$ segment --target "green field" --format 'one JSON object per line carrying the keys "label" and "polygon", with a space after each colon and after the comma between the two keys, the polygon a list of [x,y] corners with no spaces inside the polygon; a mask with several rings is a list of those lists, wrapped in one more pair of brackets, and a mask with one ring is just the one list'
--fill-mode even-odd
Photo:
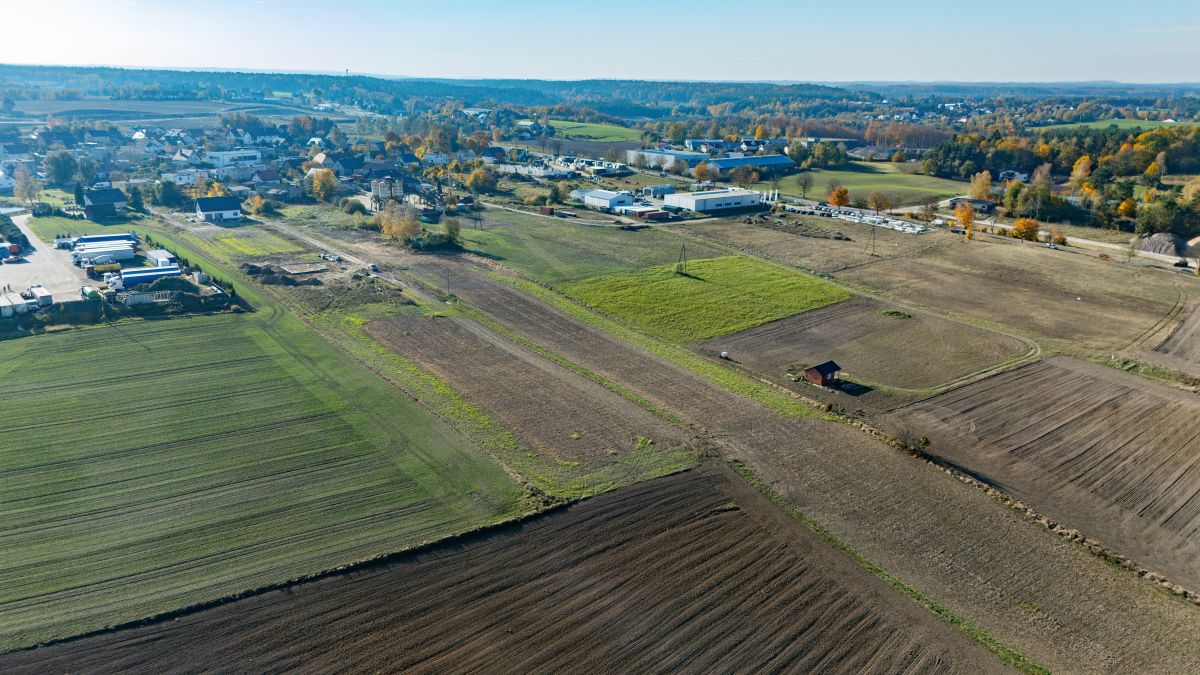
{"label": "green field", "polygon": [[[259,312],[124,323],[0,342],[1,407],[9,413],[0,465],[0,613],[0,651],[94,629],[412,546],[519,513],[523,491],[484,453],[251,288],[242,289]],[[151,231],[184,256],[202,259],[167,232]]]}
{"label": "green field", "polygon": [[214,248],[226,256],[235,257],[258,257],[302,252],[303,248],[277,235],[254,226],[247,226],[224,231],[213,237],[206,237]]}
{"label": "green field", "polygon": [[641,130],[637,129],[597,123],[579,122],[563,120],[549,120],[549,124],[555,129],[557,137],[566,140],[587,140],[599,142],[618,142],[637,141],[641,139]]}
{"label": "green field", "polygon": [[1027,127],[1027,131],[1033,132],[1080,128],[1097,129],[1106,129],[1113,126],[1123,130],[1132,130],[1136,129],[1149,130],[1161,127],[1169,127],[1182,126],[1194,124],[1193,122],[1184,122],[1168,123],[1156,120],[1117,119],[1100,120],[1085,122],[1077,122],[1031,127]]}
{"label": "green field", "polygon": [[[569,219],[562,219],[489,208],[485,213],[484,227],[482,231],[470,228],[470,221],[463,221],[462,238],[467,249],[498,261],[548,283],[556,284],[596,275],[630,271],[678,260],[683,239],[656,229],[629,231],[616,228],[584,225]],[[688,241],[686,252],[689,257],[715,257],[723,253],[720,249]]]}
{"label": "green field", "polygon": [[[968,187],[966,183],[925,175],[901,172],[902,164],[887,162],[852,162],[845,167],[836,169],[814,169],[809,172],[813,177],[812,187],[808,191],[808,197],[814,199],[825,199],[828,195],[828,184],[835,180],[848,188],[852,202],[861,198],[865,200],[870,192],[878,190],[894,196],[895,206],[909,206],[923,203],[930,198],[944,198],[965,194]],[[800,196],[795,176],[784,177],[780,190],[785,194]],[[772,187],[766,182],[760,182],[753,189],[768,190]]]}
{"label": "green field", "polygon": [[566,285],[563,292],[597,309],[634,325],[649,333],[678,342],[693,342],[731,333],[850,298],[850,293],[825,282],[766,263],[738,256],[688,261],[685,275],[677,274],[674,265],[665,265],[634,272],[599,276]]}

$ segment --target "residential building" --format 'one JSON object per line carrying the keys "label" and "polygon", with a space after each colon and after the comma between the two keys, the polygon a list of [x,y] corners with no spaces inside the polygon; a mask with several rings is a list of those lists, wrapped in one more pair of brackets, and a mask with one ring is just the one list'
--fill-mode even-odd
{"label": "residential building", "polygon": [[84,190],[84,210],[87,218],[96,221],[115,218],[127,208],[127,196],[118,189],[109,187],[95,190]]}
{"label": "residential building", "polygon": [[207,222],[235,222],[241,220],[241,209],[239,200],[234,197],[228,196],[226,197],[202,197],[196,199],[196,212],[198,217]]}

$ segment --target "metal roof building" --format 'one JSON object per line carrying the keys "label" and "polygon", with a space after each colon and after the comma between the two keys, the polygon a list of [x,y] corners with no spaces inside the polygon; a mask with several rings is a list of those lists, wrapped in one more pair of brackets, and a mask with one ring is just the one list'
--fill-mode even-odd
{"label": "metal roof building", "polygon": [[719,158],[708,160],[707,164],[710,170],[715,170],[722,172],[745,166],[757,169],[786,170],[794,167],[795,162],[786,156],[779,154],[771,154],[767,155],[752,155],[748,156]]}

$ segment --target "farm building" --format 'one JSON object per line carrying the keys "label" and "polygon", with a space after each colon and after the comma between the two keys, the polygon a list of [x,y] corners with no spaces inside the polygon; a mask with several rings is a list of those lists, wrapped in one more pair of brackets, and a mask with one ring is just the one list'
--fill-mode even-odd
{"label": "farm building", "polygon": [[210,222],[240,221],[241,217],[241,209],[239,200],[234,197],[202,197],[196,199],[196,213],[202,220]]}
{"label": "farm building", "polygon": [[664,199],[664,206],[672,206],[700,213],[706,213],[730,209],[748,208],[760,205],[762,200],[762,194],[756,191],[733,188],[683,193],[667,194]]}
{"label": "farm building", "polygon": [[707,153],[673,150],[646,149],[636,150],[627,150],[627,160],[629,164],[665,169],[671,169],[678,163],[686,162],[690,168],[710,158]]}
{"label": "farm building", "polygon": [[145,255],[148,263],[153,267],[168,267],[176,264],[176,257],[168,251],[161,249],[148,251]]}
{"label": "farm building", "polygon": [[835,361],[827,361],[808,368],[804,372],[804,377],[809,382],[821,386],[827,386],[837,381],[840,371],[840,367]]}
{"label": "farm building", "polygon": [[707,164],[710,171],[715,175],[740,167],[747,167],[758,170],[773,172],[790,170],[795,167],[795,162],[783,154],[769,154],[767,155],[752,155],[737,157],[727,157],[708,160]]}

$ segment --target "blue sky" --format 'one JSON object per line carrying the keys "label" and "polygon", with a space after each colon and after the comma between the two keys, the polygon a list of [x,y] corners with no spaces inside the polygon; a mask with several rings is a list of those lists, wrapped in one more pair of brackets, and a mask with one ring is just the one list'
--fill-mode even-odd
{"label": "blue sky", "polygon": [[753,2],[610,0],[606,2],[338,0],[5,0],[2,14],[8,27],[27,25],[37,30],[6,30],[0,45],[0,62],[354,72],[409,76],[841,81],[856,80],[1063,81],[1197,82],[1200,78],[1200,0],[1121,1],[1002,0],[987,2],[842,0],[835,2],[760,0]]}

